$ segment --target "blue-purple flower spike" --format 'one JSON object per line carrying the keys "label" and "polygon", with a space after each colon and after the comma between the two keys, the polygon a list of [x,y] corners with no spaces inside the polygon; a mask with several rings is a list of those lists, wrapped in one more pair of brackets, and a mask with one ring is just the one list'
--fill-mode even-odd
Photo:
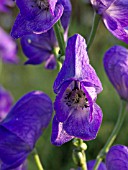
{"label": "blue-purple flower spike", "polygon": [[53,122],[52,131],[52,135],[51,140],[53,144],[57,145],[61,145],[75,137],[80,138],[84,140],[91,140],[95,138],[99,129],[102,119],[102,112],[99,106],[95,102],[97,97],[97,93],[99,93],[102,91],[102,87],[101,83],[94,70],[89,63],[88,56],[86,50],[86,46],[84,38],[80,34],[76,34],[69,39],[67,44],[66,53],[66,57],[61,70],[58,75],[55,81],[54,86],[54,90],[57,95],[54,105],[54,108],[56,112]]}
{"label": "blue-purple flower spike", "polygon": [[34,1],[32,0],[22,0],[22,2],[21,4],[21,0],[17,0],[16,3],[20,11],[19,15],[17,17],[13,27],[12,30],[11,34],[13,38],[18,38],[28,34],[35,33],[40,34],[46,32],[53,27],[54,24],[59,20],[63,13],[64,8],[60,1],[56,0],[55,1],[51,0],[43,0],[45,1],[39,0]]}
{"label": "blue-purple flower spike", "polygon": [[128,170],[128,147],[123,145],[116,145],[112,147],[111,147],[109,151],[106,156],[106,162],[107,170]]}
{"label": "blue-purple flower spike", "polygon": [[15,105],[7,116],[0,124],[0,161],[2,162],[1,169],[2,170],[4,170],[16,168],[22,164],[26,159],[29,154],[33,149],[35,145],[36,142],[41,135],[43,131],[48,125],[51,119],[52,115],[52,102],[50,98],[44,93],[40,91],[33,91],[23,96]]}
{"label": "blue-purple flower spike", "polygon": [[96,10],[98,14],[102,15],[103,20],[105,25],[110,32],[116,37],[121,40],[127,43],[128,43],[128,10],[128,1],[126,0],[91,0],[91,2],[93,6]]}
{"label": "blue-purple flower spike", "polygon": [[107,75],[110,81],[113,85],[117,91],[121,98],[128,101],[128,49],[124,48],[126,47],[118,46],[113,46],[105,53],[104,58],[104,67]]}

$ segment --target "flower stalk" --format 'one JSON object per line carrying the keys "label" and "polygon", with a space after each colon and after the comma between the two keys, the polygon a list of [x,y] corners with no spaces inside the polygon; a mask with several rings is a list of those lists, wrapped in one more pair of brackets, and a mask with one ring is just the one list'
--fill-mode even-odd
{"label": "flower stalk", "polygon": [[44,170],[44,169],[41,162],[38,154],[36,149],[35,147],[33,151],[34,159],[39,170]]}
{"label": "flower stalk", "polygon": [[73,141],[73,145],[76,147],[73,149],[73,153],[72,157],[73,155],[73,160],[75,164],[79,167],[81,167],[81,170],[87,170],[86,159],[85,150],[87,149],[87,145],[82,141],[84,140],[78,139],[75,138]]}
{"label": "flower stalk", "polygon": [[64,36],[64,32],[63,28],[61,24],[61,23],[60,19],[54,26],[54,29],[56,37],[57,38],[60,49],[60,54],[61,52],[60,59],[62,55],[63,57],[65,54],[65,47]]}
{"label": "flower stalk", "polygon": [[120,130],[124,120],[125,116],[128,111],[128,105],[126,101],[122,100],[121,99],[121,104],[118,118],[115,126],[109,138],[106,143],[102,149],[99,153],[97,157],[96,162],[94,166],[93,170],[97,170],[99,166],[99,165],[104,158],[106,154],[109,150],[109,149],[113,143],[117,136],[119,132],[119,130]]}
{"label": "flower stalk", "polygon": [[95,37],[96,33],[99,23],[101,17],[100,16],[100,15],[95,12],[94,11],[94,16],[93,23],[91,31],[87,45],[87,49],[89,50],[89,49],[92,44]]}

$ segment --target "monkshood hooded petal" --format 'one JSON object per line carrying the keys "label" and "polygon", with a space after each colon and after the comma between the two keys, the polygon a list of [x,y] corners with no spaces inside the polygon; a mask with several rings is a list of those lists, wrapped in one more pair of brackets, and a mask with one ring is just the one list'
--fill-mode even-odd
{"label": "monkshood hooded petal", "polygon": [[24,162],[28,155],[33,149],[35,145],[36,142],[41,135],[43,131],[48,125],[51,119],[52,115],[52,103],[50,98],[44,93],[40,91],[33,91],[23,96],[14,106],[10,112],[7,116],[0,124],[0,160],[3,163],[1,167],[2,169],[0,170],[7,170],[11,169],[16,168]]}
{"label": "monkshood hooded petal", "polygon": [[66,57],[61,69],[55,81],[54,86],[54,90],[57,94],[56,99],[54,104],[54,108],[56,113],[54,119],[52,127],[52,133],[51,142],[57,146],[61,145],[75,137],[80,138],[84,140],[90,140],[95,139],[101,124],[102,120],[102,112],[99,106],[95,102],[97,97],[97,93],[101,92],[102,86],[99,79],[96,74],[94,70],[89,63],[89,59],[87,55],[85,42],[82,36],[76,34],[69,39],[66,50]]}
{"label": "monkshood hooded petal", "polygon": [[88,83],[88,86],[94,86],[96,89],[97,93],[100,93],[102,90],[102,86],[100,81],[95,71],[89,63],[89,60],[86,49],[87,47],[85,40],[81,35],[77,34],[75,34],[75,35],[69,38],[68,41],[66,49],[66,55],[65,60],[63,64],[63,66],[56,79],[53,87],[55,93],[58,93],[62,84],[66,81],[70,79],[74,79]]}
{"label": "monkshood hooded petal", "polygon": [[122,46],[113,46],[105,53],[104,58],[104,67],[107,75],[110,81],[113,85],[117,91],[121,98],[128,101],[128,49]]}
{"label": "monkshood hooded petal", "polygon": [[35,33],[40,34],[46,32],[50,29],[51,29],[54,24],[59,20],[63,13],[64,8],[63,5],[56,0],[55,1],[51,0],[47,0],[43,1],[39,0],[35,1],[31,0],[23,0],[21,4],[21,2],[22,1],[18,0],[16,2],[17,5],[20,10],[20,12],[15,21],[11,34],[13,38],[18,38],[28,34]]}
{"label": "monkshood hooded petal", "polygon": [[111,147],[109,151],[106,156],[106,162],[107,170],[128,170],[128,147],[123,145],[116,145],[112,147]]}
{"label": "monkshood hooded petal", "polygon": [[128,1],[126,0],[91,0],[92,5],[93,5],[96,10],[98,14],[102,15],[103,20],[105,25],[110,32],[116,37],[121,40],[127,43],[128,43],[128,10]]}
{"label": "monkshood hooded petal", "polygon": [[0,27],[0,60],[1,58],[3,62],[12,63],[16,63],[18,62],[17,51],[17,46],[16,44],[10,35],[8,34]]}
{"label": "monkshood hooded petal", "polygon": [[1,85],[0,87],[0,122],[6,117],[9,112],[11,108],[13,103],[13,99],[9,91],[5,90]]}

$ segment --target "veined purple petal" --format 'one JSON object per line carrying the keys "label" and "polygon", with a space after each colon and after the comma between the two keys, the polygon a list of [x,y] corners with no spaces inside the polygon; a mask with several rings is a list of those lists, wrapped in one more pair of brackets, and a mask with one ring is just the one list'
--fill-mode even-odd
{"label": "veined purple petal", "polygon": [[114,46],[111,48],[105,53],[104,58],[104,67],[108,77],[111,82],[116,89],[122,99],[127,100],[128,100],[128,81],[127,83],[128,77],[128,51],[125,47],[119,46]]}
{"label": "veined purple petal", "polygon": [[6,91],[1,85],[0,87],[0,122],[6,117],[9,112],[11,108],[12,107],[13,99],[9,91]]}
{"label": "veined purple petal", "polygon": [[106,165],[108,170],[127,170],[128,168],[128,147],[121,145],[116,145],[112,147],[111,147],[108,153],[107,152],[106,161]]}
{"label": "veined purple petal", "polygon": [[71,108],[69,107],[65,101],[66,95],[67,97],[67,92],[70,90],[72,90],[72,82],[73,84],[72,80],[70,81],[68,81],[63,84],[60,92],[57,96],[54,104],[54,108],[56,112],[56,116],[59,121],[59,122],[63,122],[67,119],[70,114],[72,114]]}
{"label": "veined purple petal", "polygon": [[29,145],[22,140],[16,135],[0,125],[0,156],[0,161],[2,161],[1,170],[9,170],[15,168],[16,168],[23,163],[26,158],[31,151],[33,149],[29,147]]}
{"label": "veined purple petal", "polygon": [[68,135],[64,129],[63,128],[63,123],[59,122],[56,117],[57,116],[54,116],[52,128],[52,132],[51,139],[52,144],[57,145],[55,146],[59,146],[65,143],[66,142],[70,141],[73,137],[73,136]]}
{"label": "veined purple petal", "polygon": [[67,133],[68,134],[75,137],[80,138],[87,141],[88,140],[90,140],[95,139],[101,124],[102,120],[102,112],[100,108],[97,104],[94,104],[93,107],[92,118],[92,120],[91,123],[88,119],[89,109],[74,110],[74,111],[63,124],[63,127],[64,129]]}
{"label": "veined purple petal", "polygon": [[89,61],[86,49],[86,44],[84,39],[81,35],[77,34],[75,34],[75,35],[69,38],[66,50],[66,57],[61,70],[58,75],[54,83],[54,86],[53,86],[55,94],[56,92],[57,94],[60,89],[60,87],[64,81],[65,81],[72,78],[76,79],[80,81],[91,82],[92,84],[92,86],[96,86],[98,90],[96,91],[100,92],[102,90],[102,86],[99,79],[96,74],[96,73],[93,68],[89,65]]}
{"label": "veined purple petal", "polygon": [[128,43],[128,16],[128,1],[126,0],[101,0],[95,1],[97,0],[91,0],[91,2],[94,7],[97,11],[97,13],[101,14],[104,22],[107,28],[114,36],[123,41],[127,43]]}
{"label": "veined purple petal", "polygon": [[17,46],[15,42],[13,40],[9,34],[7,34],[0,26],[0,58],[1,58],[3,62],[13,63],[17,63],[18,62],[17,51]]}
{"label": "veined purple petal", "polygon": [[[23,6],[19,8],[22,9],[21,13],[17,16],[16,20],[12,29],[11,36],[12,34],[13,38],[18,38],[28,34],[35,33],[40,34],[46,32],[50,29],[51,29],[54,24],[59,20],[63,13],[63,6],[60,4],[56,4],[56,7],[54,12],[54,16],[48,11],[45,9],[43,10],[38,8],[38,5],[37,7],[33,7],[32,6],[33,10],[30,9],[30,14],[28,8],[33,4],[30,4],[34,2],[30,1],[29,4],[27,0],[25,3],[25,4],[28,3],[27,7],[24,9],[23,10]],[[20,2],[21,1],[19,1],[16,3]],[[17,5],[22,4],[20,3]],[[32,16],[31,14],[32,12]]]}
{"label": "veined purple petal", "polygon": [[35,92],[31,92],[22,97],[15,105],[10,112],[6,118],[2,123],[1,121],[1,126],[6,128],[7,129],[11,132],[12,132],[16,135],[27,144],[32,148],[34,147],[35,143],[42,133],[42,130],[46,128],[49,123],[51,119],[52,113],[52,103],[49,97],[44,93],[40,91],[33,91]]}

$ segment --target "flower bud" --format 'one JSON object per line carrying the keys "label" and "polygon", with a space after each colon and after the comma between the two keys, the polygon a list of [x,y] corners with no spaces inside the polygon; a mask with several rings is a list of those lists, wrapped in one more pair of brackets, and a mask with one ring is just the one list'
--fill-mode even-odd
{"label": "flower bud", "polygon": [[104,67],[107,75],[110,81],[113,85],[117,91],[121,98],[122,99],[128,101],[128,50],[125,48],[121,46],[114,46],[108,50],[105,54],[104,59]]}

